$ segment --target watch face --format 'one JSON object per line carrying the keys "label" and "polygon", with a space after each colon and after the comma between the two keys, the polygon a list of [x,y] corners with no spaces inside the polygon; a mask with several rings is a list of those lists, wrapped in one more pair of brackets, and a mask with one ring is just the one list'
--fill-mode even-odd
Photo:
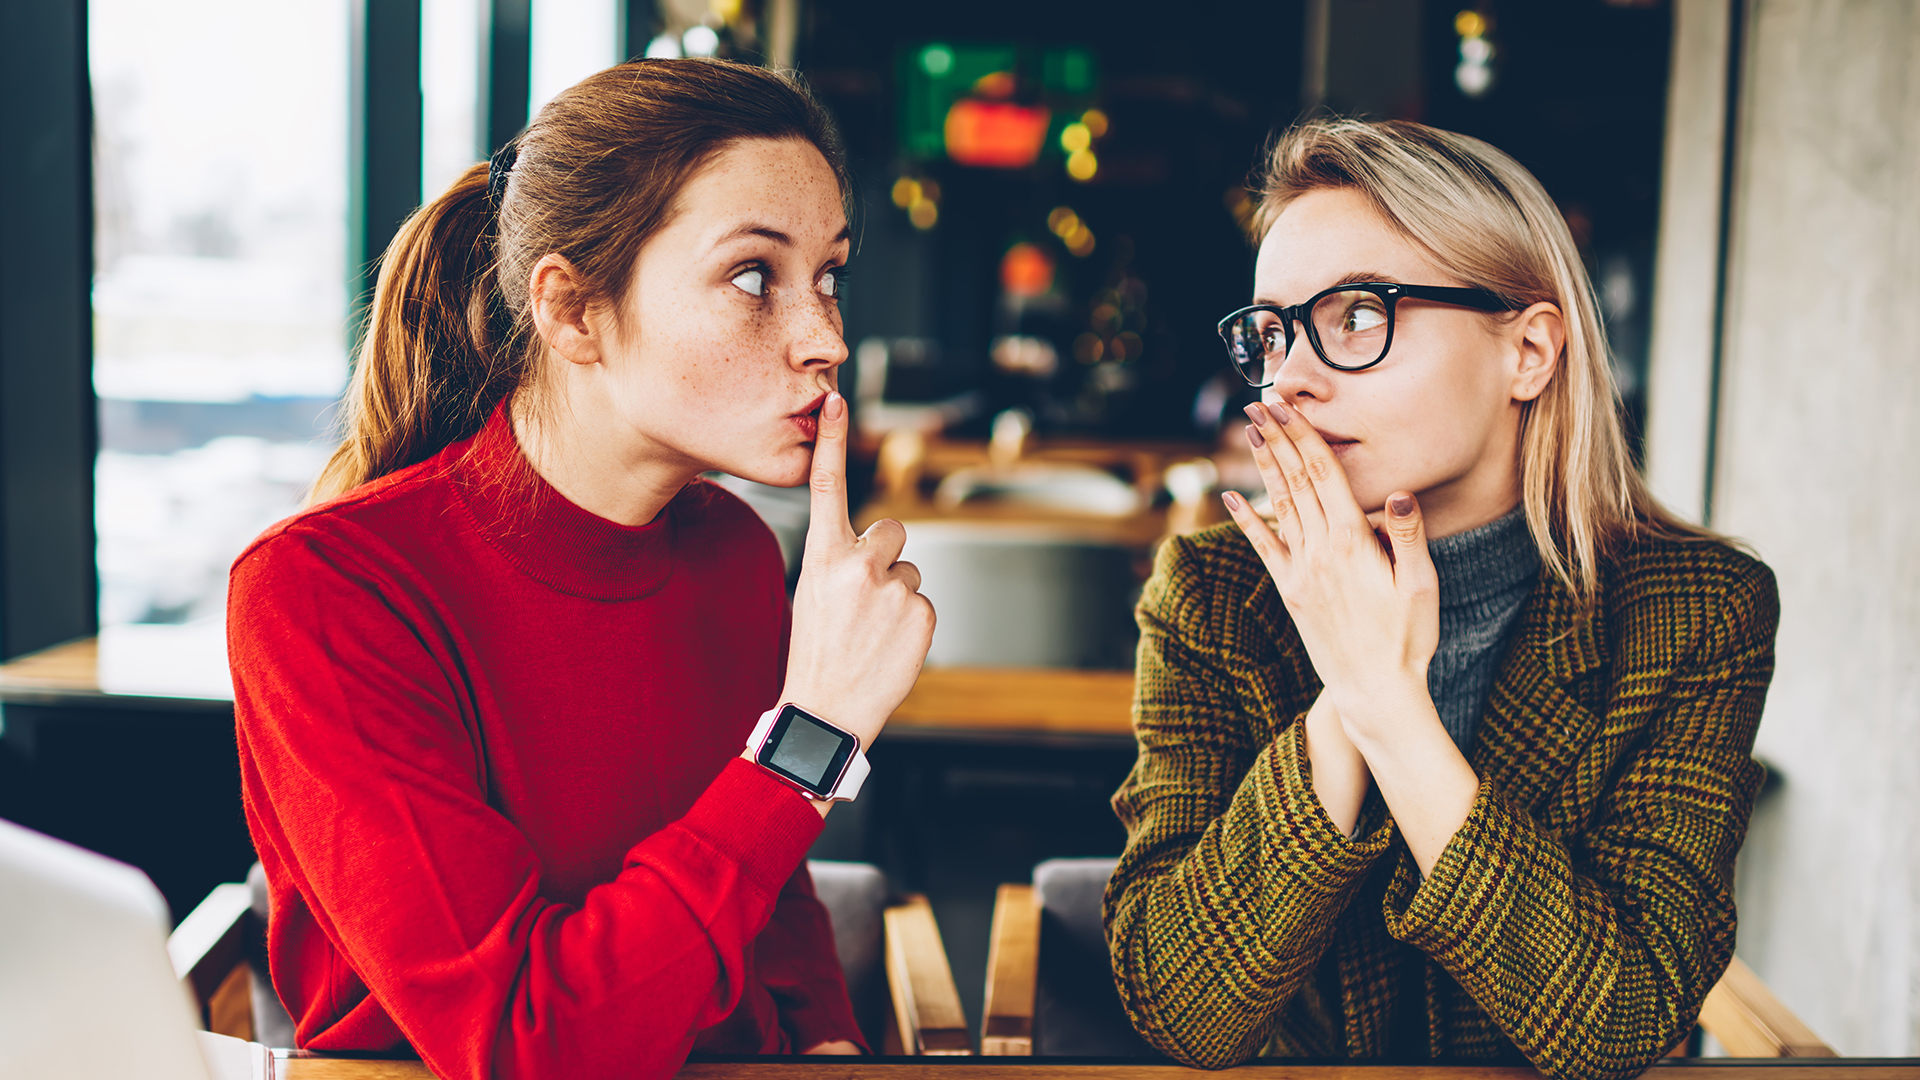
{"label": "watch face", "polygon": [[853,736],[828,725],[793,705],[787,705],[782,710],[756,758],[758,762],[822,797],[826,796],[843,773],[858,744]]}

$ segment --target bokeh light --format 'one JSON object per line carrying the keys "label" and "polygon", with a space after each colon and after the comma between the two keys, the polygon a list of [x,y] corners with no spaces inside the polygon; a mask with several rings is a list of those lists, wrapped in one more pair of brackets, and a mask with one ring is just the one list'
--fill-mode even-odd
{"label": "bokeh light", "polygon": [[688,57],[712,57],[718,52],[720,41],[717,32],[711,28],[703,25],[696,25],[689,28],[682,36],[682,44]]}
{"label": "bokeh light", "polygon": [[1080,152],[1090,148],[1093,136],[1089,126],[1080,122],[1068,123],[1062,130],[1059,139],[1062,149],[1070,153]]}
{"label": "bokeh light", "polygon": [[1031,297],[1042,295],[1053,287],[1055,268],[1053,257],[1040,245],[1022,241],[1010,247],[1004,255],[1000,267],[1000,276],[1003,289],[1012,296]]}
{"label": "bokeh light", "polygon": [[1094,139],[1103,138],[1109,130],[1109,118],[1101,109],[1089,109],[1081,116],[1081,123],[1086,125]]}
{"label": "bokeh light", "polygon": [[1098,170],[1098,161],[1096,156],[1091,150],[1081,149],[1069,154],[1066,164],[1066,171],[1071,178],[1080,182],[1087,182],[1094,178]]}
{"label": "bokeh light", "polygon": [[930,76],[937,78],[942,77],[950,72],[954,64],[954,53],[950,48],[942,44],[931,44],[924,48],[920,55],[920,63],[924,71]]}

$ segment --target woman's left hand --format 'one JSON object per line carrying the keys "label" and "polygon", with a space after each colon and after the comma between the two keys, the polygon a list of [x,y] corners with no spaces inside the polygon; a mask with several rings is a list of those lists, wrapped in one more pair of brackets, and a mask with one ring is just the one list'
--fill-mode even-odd
{"label": "woman's left hand", "polygon": [[1419,714],[1403,707],[1418,704],[1430,710],[1425,674],[1438,642],[1438,580],[1427,549],[1420,508],[1410,491],[1389,495],[1381,536],[1355,499],[1337,456],[1305,418],[1285,405],[1249,405],[1248,440],[1277,517],[1277,533],[1235,493],[1225,495],[1226,506],[1265,564],[1290,614],[1315,669],[1348,729],[1389,714]]}
{"label": "woman's left hand", "polygon": [[805,1055],[860,1055],[862,1052],[858,1046],[849,1040],[836,1040],[821,1043],[802,1051]]}

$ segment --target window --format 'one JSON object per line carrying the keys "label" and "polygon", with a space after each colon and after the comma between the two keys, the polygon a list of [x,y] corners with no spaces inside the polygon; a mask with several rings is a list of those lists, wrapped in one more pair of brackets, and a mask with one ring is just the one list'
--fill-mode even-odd
{"label": "window", "polygon": [[347,238],[348,0],[267,5],[245,0],[91,0],[89,27],[96,138],[95,388],[101,403],[95,490],[101,625],[217,620],[223,608],[227,566],[255,534],[295,509],[330,449],[332,414],[347,373]]}

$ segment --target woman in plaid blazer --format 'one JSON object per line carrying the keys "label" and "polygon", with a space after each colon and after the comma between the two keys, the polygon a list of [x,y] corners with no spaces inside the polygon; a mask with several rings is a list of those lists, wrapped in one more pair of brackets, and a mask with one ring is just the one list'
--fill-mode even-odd
{"label": "woman in plaid blazer", "polygon": [[[1140,758],[1113,802],[1131,837],[1105,897],[1115,979],[1135,1028],[1162,1051],[1197,1066],[1224,1067],[1256,1055],[1529,1062],[1554,1078],[1610,1078],[1634,1075],[1684,1037],[1734,948],[1733,866],[1762,773],[1749,756],[1772,667],[1778,595],[1767,567],[1662,511],[1630,465],[1592,289],[1562,218],[1535,179],[1509,157],[1479,141],[1409,123],[1332,120],[1296,127],[1277,143],[1263,178],[1254,304],[1221,323],[1233,362],[1261,392],[1247,435],[1273,504],[1268,518],[1229,492],[1231,524],[1166,543],[1143,597],[1135,718]],[[1539,564],[1464,752],[1443,724],[1426,676],[1439,641],[1437,579],[1427,540],[1463,534],[1521,513]]]}

